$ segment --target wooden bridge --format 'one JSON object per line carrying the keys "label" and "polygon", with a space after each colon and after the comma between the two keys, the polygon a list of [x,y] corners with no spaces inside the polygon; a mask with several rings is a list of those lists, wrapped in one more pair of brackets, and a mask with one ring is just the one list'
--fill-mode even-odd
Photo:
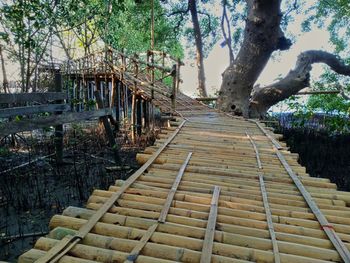
{"label": "wooden bridge", "polygon": [[[94,190],[85,208],[69,207],[51,219],[49,235],[38,240],[33,248],[20,257],[19,262],[72,262],[76,263],[103,262],[294,262],[302,263],[325,262],[350,262],[350,193],[337,190],[336,185],[325,179],[310,177],[297,162],[298,156],[289,152],[285,144],[277,140],[281,137],[273,134],[257,121],[234,117],[209,108],[177,91],[179,78],[175,77],[173,89],[162,85],[156,85],[154,79],[150,82],[140,74],[125,74],[113,59],[100,65],[109,73],[117,74],[131,85],[138,84],[138,93],[155,105],[160,106],[162,112],[172,112],[175,119],[170,122],[171,126],[163,129],[154,145],[136,156],[142,167],[125,181],[118,180],[107,190]],[[152,62],[144,68],[153,67]]]}

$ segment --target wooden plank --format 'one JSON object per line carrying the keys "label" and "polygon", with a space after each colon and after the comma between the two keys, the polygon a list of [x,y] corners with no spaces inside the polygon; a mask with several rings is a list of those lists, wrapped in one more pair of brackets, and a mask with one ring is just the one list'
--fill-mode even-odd
{"label": "wooden plank", "polygon": [[338,94],[341,92],[338,90],[325,90],[323,91],[309,91],[299,92],[295,95],[313,95],[328,94]]}
{"label": "wooden plank", "polygon": [[203,97],[199,98],[195,98],[195,100],[204,102],[213,101],[219,100],[218,99],[218,97]]}
{"label": "wooden plank", "polygon": [[[294,95],[312,95],[329,94],[338,94],[341,92],[338,90],[327,90],[323,91],[311,91],[299,92]],[[199,98],[195,98],[195,100],[200,101],[206,101],[204,102],[211,101],[217,101],[218,99],[218,97],[203,97]]]}
{"label": "wooden plank", "polygon": [[53,112],[60,111],[65,112],[71,110],[70,105],[66,104],[47,104],[43,105],[30,106],[22,107],[16,107],[10,108],[0,109],[0,118],[8,118],[13,116],[22,115],[28,115],[41,113],[48,112],[52,113]]}
{"label": "wooden plank", "polygon": [[139,242],[130,253],[127,257],[127,260],[123,262],[125,263],[134,263],[137,259],[140,253],[149,240],[152,236],[156,230],[159,224],[159,222],[156,223],[149,227],[145,234],[144,234]]}
{"label": "wooden plank", "polygon": [[142,99],[140,95],[137,99],[136,104],[136,127],[137,135],[140,136],[142,135]]}
{"label": "wooden plank", "polygon": [[[55,143],[56,161],[59,164],[63,162],[63,157],[64,143],[63,138],[64,140],[64,133],[63,124],[60,124],[55,126],[55,134],[54,141]],[[59,70],[54,72],[54,91],[57,92],[62,92],[62,76],[60,71]],[[57,115],[61,115],[63,111],[57,111],[53,114]],[[55,103],[64,103],[64,101],[62,100],[56,100]]]}
{"label": "wooden plank", "polygon": [[[110,147],[112,147],[114,155],[115,162],[118,163],[120,162],[119,149],[118,149],[114,134],[111,126],[107,116],[102,116],[100,117],[103,123],[109,143]],[[104,108],[104,104],[99,90],[96,90],[94,93],[99,110]]]}
{"label": "wooden plank", "polygon": [[251,119],[248,119],[248,121],[255,123],[258,127],[265,135],[266,136],[267,136],[274,146],[275,147],[279,150],[283,149],[283,147],[278,143],[280,142],[277,142],[275,138],[273,138],[259,122],[259,121]]}
{"label": "wooden plank", "polygon": [[158,219],[158,222],[164,223],[166,219],[168,213],[172,202],[180,182],[188,164],[192,155],[192,152],[190,152],[187,157],[186,159],[180,168],[175,180],[168,194],[167,198],[163,207],[161,211],[160,215]]}
{"label": "wooden plank", "polygon": [[152,236],[155,231],[160,223],[165,223],[170,207],[182,177],[185,171],[186,167],[189,162],[192,155],[192,152],[190,152],[187,157],[186,159],[180,168],[178,173],[171,188],[169,192],[166,200],[161,211],[160,215],[158,219],[158,223],[155,224],[151,226],[143,236],[140,241],[135,247],[129,255],[124,263],[130,263],[135,262],[138,257],[138,256],[144,247]]}
{"label": "wooden plank", "polygon": [[273,224],[271,211],[269,206],[267,193],[263,177],[263,175],[259,174],[259,177],[260,187],[262,195],[265,212],[267,220],[268,228],[269,231],[272,244],[274,256],[274,262],[276,263],[281,263],[279,251]]}
{"label": "wooden plank", "polygon": [[[39,263],[56,262],[63,256],[77,243],[86,236],[101,218],[115,203],[125,191],[148,169],[159,156],[162,152],[171,142],[174,139],[186,122],[186,120],[184,120],[166,141],[152,156],[145,164],[125,181],[124,185],[107,200],[94,214],[79,230],[76,235],[72,236],[64,241],[64,245],[59,243],[59,250],[55,246],[49,250],[49,252],[44,256],[36,261],[34,262]],[[51,249],[54,253],[50,253]]]}
{"label": "wooden plank", "polygon": [[35,118],[31,119],[27,119],[19,121],[14,121],[6,123],[0,123],[0,136],[6,136],[6,135],[25,131],[29,131],[42,128],[68,123],[80,121],[99,117],[108,115],[112,114],[110,109],[103,109],[101,110],[91,111],[85,112],[75,113],[77,112],[71,113],[67,113],[60,115],[54,115],[46,117]]}
{"label": "wooden plank", "polygon": [[320,224],[322,228],[338,252],[341,257],[346,263],[350,263],[350,252],[336,233],[332,225],[328,221],[324,215],[320,210],[315,202],[298,177],[293,171],[286,160],[281,152],[275,147],[275,151],[277,156],[287,172],[302,195],[312,212],[315,216]]}
{"label": "wooden plank", "polygon": [[260,169],[262,169],[262,165],[259,154],[257,147],[255,143],[249,134],[246,131],[246,134],[252,145],[254,149],[256,156],[256,158],[259,170]]}
{"label": "wooden plank", "polygon": [[64,100],[68,98],[67,97],[66,93],[60,92],[46,92],[44,93],[21,93],[5,94],[1,93],[0,96],[0,104],[6,103],[7,104],[19,103],[30,102],[37,102],[44,103],[48,101],[60,100]]}
{"label": "wooden plank", "polygon": [[201,256],[200,263],[210,263],[211,261],[212,252],[214,239],[216,225],[218,206],[218,202],[221,188],[217,186],[214,186],[214,191],[213,196],[211,202],[210,212],[209,214],[207,226],[204,239]]}

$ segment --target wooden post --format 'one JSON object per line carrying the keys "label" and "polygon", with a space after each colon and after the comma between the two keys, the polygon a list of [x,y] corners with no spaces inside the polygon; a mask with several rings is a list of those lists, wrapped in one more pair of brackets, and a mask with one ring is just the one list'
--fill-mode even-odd
{"label": "wooden post", "polygon": [[111,78],[111,96],[110,107],[112,108],[116,105],[117,89],[117,85],[116,80],[114,75],[112,75]]}
{"label": "wooden post", "polygon": [[[57,163],[62,163],[63,161],[63,149],[64,145],[63,140],[63,126],[62,124],[60,125],[55,126],[55,137],[54,142],[55,140],[56,159]],[[55,91],[58,92],[62,92],[62,76],[60,71],[59,68],[56,72],[56,70],[54,70],[55,76],[54,75]],[[60,101],[56,101],[57,103],[61,103],[64,101],[58,100]],[[57,112],[54,114],[60,114],[63,112]]]}
{"label": "wooden post", "polygon": [[154,106],[151,102],[149,105],[150,105],[150,126],[152,131],[154,130],[155,126],[155,117],[154,110]]}
{"label": "wooden post", "polygon": [[[154,98],[154,88],[153,90],[155,79],[155,68],[152,66],[151,68],[151,87],[152,85],[151,95],[152,101]],[[152,65],[153,65],[154,65],[154,53],[152,49],[151,60]]]}
{"label": "wooden post", "polygon": [[175,111],[176,109],[176,98],[177,82],[177,66],[175,65],[173,65],[172,72],[171,72],[173,80],[172,94],[171,96],[172,110]]}
{"label": "wooden post", "polygon": [[[132,104],[131,123],[131,137],[133,142],[135,142],[135,136],[136,128],[135,130],[136,124],[136,108],[137,84],[138,83],[134,82],[132,98]],[[134,68],[134,76],[137,80],[139,71],[137,61],[136,63],[137,57],[136,53],[134,56],[135,59],[133,60]]]}
{"label": "wooden post", "polygon": [[138,112],[136,112],[137,120],[136,118],[137,135],[140,136],[142,135],[142,100],[141,96],[138,96],[137,103],[137,107],[136,111]]}
{"label": "wooden post", "polygon": [[143,106],[144,126],[147,131],[149,130],[149,103],[148,101],[144,100],[143,102]]}
{"label": "wooden post", "polygon": [[77,112],[79,112],[79,98],[80,82],[80,78],[77,74],[76,87],[75,93],[76,91],[75,98],[75,105],[76,103],[75,107]]}
{"label": "wooden post", "polygon": [[131,115],[131,138],[132,142],[135,142],[135,135],[136,117],[136,86],[134,86],[132,97],[132,101],[131,110],[132,110]]}
{"label": "wooden post", "polygon": [[123,85],[124,89],[124,120],[127,121],[128,121],[129,118],[128,113],[129,104],[128,95],[129,97],[128,93],[128,89],[126,85]]}
{"label": "wooden post", "polygon": [[116,96],[115,100],[116,114],[116,130],[119,131],[120,129],[120,116],[121,94],[121,86],[122,88],[121,82],[116,82],[115,76],[113,74],[113,82],[115,86],[115,90]]}
{"label": "wooden post", "polygon": [[[102,116],[100,119],[102,120],[110,146],[112,149],[114,153],[114,158],[116,162],[117,163],[121,162],[120,161],[119,153],[117,145],[112,128],[108,120],[108,117],[106,116]],[[99,109],[100,109],[104,108],[104,104],[99,90],[96,90],[94,94],[95,96],[98,108]]]}

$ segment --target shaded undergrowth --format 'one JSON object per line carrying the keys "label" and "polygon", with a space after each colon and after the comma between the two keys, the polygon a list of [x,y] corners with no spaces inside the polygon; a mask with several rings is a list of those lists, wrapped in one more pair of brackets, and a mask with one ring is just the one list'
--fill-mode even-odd
{"label": "shaded undergrowth", "polygon": [[[123,136],[118,137],[119,144],[124,145],[121,149],[122,164],[115,164],[113,160],[113,151],[108,146],[103,133],[98,127],[92,127],[88,129],[73,127],[65,137],[64,163],[57,164],[54,156],[40,160],[23,167],[1,174],[1,172],[39,157],[54,154],[54,143],[52,135],[37,136],[27,135],[21,139],[17,138],[17,145],[13,147],[10,140],[2,141],[0,155],[0,260],[15,261],[17,257],[32,246],[37,238],[49,231],[48,227],[50,218],[55,214],[60,213],[68,206],[83,206],[94,189],[106,189],[118,179],[126,179],[138,166],[135,159],[136,154],[147,142],[141,141],[141,145],[127,145]],[[112,166],[116,166],[121,168],[110,170],[105,168]]]}

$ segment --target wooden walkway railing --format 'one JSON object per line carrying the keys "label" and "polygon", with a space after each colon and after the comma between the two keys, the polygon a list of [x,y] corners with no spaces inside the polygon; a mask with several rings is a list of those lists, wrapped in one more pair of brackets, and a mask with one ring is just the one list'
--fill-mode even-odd
{"label": "wooden walkway railing", "polygon": [[295,262],[309,263],[330,262],[349,262],[350,234],[350,193],[336,190],[336,186],[327,179],[309,177],[304,168],[297,163],[298,156],[289,152],[284,143],[277,141],[277,137],[268,131],[257,121],[237,118],[209,109],[200,103],[181,95],[177,98],[177,119],[170,127],[163,130],[155,144],[136,156],[142,167],[126,181],[117,180],[108,190],[95,190],[89,199],[86,208],[68,207],[63,213],[52,218],[50,224],[51,231],[49,235],[38,240],[33,248],[21,256],[19,262]]}
{"label": "wooden walkway railing", "polygon": [[[134,56],[130,57],[122,53],[110,50],[106,53],[95,54],[66,65],[66,75],[73,84],[75,94],[84,94],[83,98],[88,99],[89,87],[95,85],[93,91],[102,96],[99,107],[117,108],[117,119],[128,111],[128,93],[132,96],[132,114],[131,119],[133,130],[141,122],[137,113],[145,113],[141,101],[148,101],[148,109],[156,106],[164,113],[172,113],[176,119],[169,122],[171,126],[163,129],[154,145],[147,148],[136,156],[141,168],[125,181],[118,180],[107,190],[94,190],[87,203],[86,208],[69,207],[60,215],[54,216],[50,222],[50,233],[45,237],[38,239],[33,248],[19,257],[19,262],[74,262],[79,263],[102,262],[202,262],[290,262],[307,263],[340,262],[350,263],[350,192],[337,191],[337,186],[326,179],[310,177],[297,161],[298,155],[289,152],[285,144],[256,120],[247,120],[216,111],[178,91],[180,61],[168,68],[163,53],[148,52],[145,58]],[[103,87],[109,87],[109,82],[113,87],[108,104]],[[171,88],[161,81],[168,75],[173,79]],[[165,62],[160,66],[155,66],[156,58],[160,53]],[[147,114],[140,118],[146,120]]]}

